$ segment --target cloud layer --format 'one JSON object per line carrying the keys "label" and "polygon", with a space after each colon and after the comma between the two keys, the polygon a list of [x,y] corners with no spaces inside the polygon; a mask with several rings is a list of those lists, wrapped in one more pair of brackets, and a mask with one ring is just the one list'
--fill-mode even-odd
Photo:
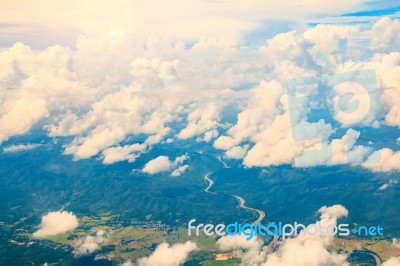
{"label": "cloud layer", "polygon": [[[224,23],[215,28],[215,34],[200,34],[202,28],[190,28],[195,35],[188,42],[185,28],[198,19],[196,25],[204,20],[180,12],[176,19],[190,19],[175,37],[163,37],[160,30],[149,36],[140,33],[140,25],[128,28],[126,22],[136,17],[137,9],[121,7],[133,5],[121,0],[109,12],[124,12],[125,19],[115,21],[116,25],[96,25],[84,19],[76,21],[69,16],[66,23],[83,31],[76,40],[74,49],[56,45],[37,50],[20,42],[0,50],[0,101],[0,144],[11,138],[29,133],[33,129],[44,129],[52,138],[71,137],[71,141],[64,147],[64,152],[77,160],[96,157],[108,164],[124,161],[132,162],[157,144],[178,141],[210,142],[228,158],[242,160],[243,165],[249,167],[289,164],[297,167],[343,164],[361,165],[374,171],[398,171],[398,158],[394,149],[391,155],[387,149],[380,150],[384,158],[378,165],[368,166],[364,163],[367,157],[375,156],[373,145],[367,146],[357,144],[362,137],[359,125],[379,130],[380,126],[400,127],[400,59],[398,31],[399,19],[385,17],[365,27],[358,25],[322,25],[285,32],[266,39],[263,45],[246,44],[246,37],[236,32],[253,28],[265,14],[264,9],[292,11],[290,16],[314,14],[321,6],[317,2],[303,1],[300,10],[298,4],[288,3],[285,10],[271,2],[258,2],[250,6],[236,1],[219,3],[201,2],[176,2],[180,10],[187,8],[196,13],[200,10],[213,10],[206,19],[222,19],[216,15],[224,9]],[[348,76],[362,82],[365,77],[357,72],[375,70],[378,91],[369,97],[351,82],[344,82],[333,88],[326,108],[331,108],[333,113],[316,120],[310,120],[313,108],[320,106],[327,99],[302,97],[293,107],[293,98],[288,89],[287,81],[296,78],[319,76],[323,74],[357,73]],[[354,96],[346,99],[351,103],[357,96],[360,103],[356,115],[362,115],[358,125],[351,114],[340,111],[341,95],[354,90]],[[331,6],[330,13],[360,7],[364,1],[348,1],[339,7],[337,1],[324,2],[324,7]],[[171,34],[176,27],[160,21],[169,19],[143,3],[135,3],[135,7],[140,7],[151,15],[160,15],[155,28],[171,27]],[[349,39],[348,57],[341,56],[342,39]],[[372,99],[379,100],[370,113],[365,103]],[[49,10],[44,10],[45,16],[40,19],[47,22],[54,20]],[[172,170],[175,177],[188,168],[182,165]],[[145,136],[143,143],[131,143],[136,136]],[[144,172],[157,173],[150,163]],[[165,172],[171,163],[161,158]],[[226,31],[226,27],[232,27],[236,22],[243,26]],[[346,134],[334,135],[343,127],[347,128]],[[83,13],[94,14],[84,6],[79,8]],[[363,56],[364,47],[369,47],[369,56]],[[296,93],[303,96],[311,92],[306,90]],[[12,17],[3,17],[3,21],[14,21]],[[10,3],[6,7],[12,10],[17,6]],[[239,7],[243,12],[240,16],[235,10]],[[329,80],[323,84],[330,88]]]}

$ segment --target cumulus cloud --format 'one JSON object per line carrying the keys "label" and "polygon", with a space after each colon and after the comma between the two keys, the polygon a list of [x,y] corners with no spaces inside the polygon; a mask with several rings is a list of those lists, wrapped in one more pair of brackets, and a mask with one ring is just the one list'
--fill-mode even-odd
{"label": "cumulus cloud", "polygon": [[[334,236],[322,235],[307,235],[302,232],[294,238],[289,238],[279,243],[276,250],[272,250],[267,246],[263,246],[263,243],[255,237],[248,241],[245,240],[245,236],[224,236],[218,240],[217,244],[222,250],[242,248],[246,250],[242,262],[243,265],[266,266],[313,266],[332,265],[343,266],[349,264],[346,262],[347,256],[343,254],[339,254],[334,251],[327,250],[329,245],[332,241]],[[348,215],[347,209],[340,205],[329,206],[331,207],[324,206],[319,209],[320,217],[319,223],[324,226],[331,224],[337,224],[337,220]]]}
{"label": "cumulus cloud", "polygon": [[386,17],[379,20],[373,25],[372,29],[372,33],[371,48],[377,51],[382,52],[387,52],[396,51],[399,46],[400,48],[400,38],[398,34],[397,34],[400,30],[400,20],[393,20],[387,17]]}
{"label": "cumulus cloud", "polygon": [[171,161],[168,156],[160,156],[147,162],[143,169],[142,170],[143,173],[150,174],[155,174],[163,172],[167,172],[172,170],[171,176],[179,176],[187,170],[189,166],[187,165],[183,165],[184,161],[188,159],[189,158],[187,155],[184,155],[176,157],[174,161]]}
{"label": "cumulus cloud", "polygon": [[50,212],[43,216],[42,215],[41,223],[38,230],[32,235],[37,238],[44,238],[49,237],[66,232],[75,230],[79,225],[77,217],[71,212],[63,211],[59,211],[55,212]]}
{"label": "cumulus cloud", "polygon": [[204,133],[204,135],[203,139],[200,139],[206,142],[210,142],[213,139],[217,137],[218,137],[219,133],[218,130],[214,129],[212,130],[210,130]]}
{"label": "cumulus cloud", "polygon": [[0,118],[0,142],[7,140],[10,136],[21,135],[27,133],[31,128],[35,124],[41,119],[47,117],[49,114],[46,107],[46,102],[43,100],[27,96],[23,98],[11,99],[7,100],[6,102],[2,107],[1,113],[3,114]]}
{"label": "cumulus cloud", "polygon": [[304,57],[303,49],[304,41],[296,37],[296,33],[292,30],[291,32],[281,33],[275,36],[271,39],[267,41],[266,45],[261,47],[260,51],[264,53],[268,60],[272,63],[278,63],[284,60],[297,60],[300,58]]}
{"label": "cumulus cloud", "polygon": [[174,163],[175,164],[179,164],[177,165],[182,164],[185,163],[183,162],[189,159],[189,156],[186,154],[179,156],[175,158]]}
{"label": "cumulus cloud", "polygon": [[218,107],[214,104],[210,104],[201,109],[199,108],[193,111],[189,114],[187,119],[188,121],[186,127],[181,130],[177,137],[181,139],[187,139],[198,135],[207,132],[214,130],[217,125],[220,118],[219,116]]}
{"label": "cumulus cloud", "polygon": [[229,136],[222,136],[217,139],[214,144],[215,148],[226,150],[243,141],[251,138],[258,133],[261,127],[272,122],[276,116],[282,114],[281,98],[284,94],[284,86],[278,80],[273,80],[269,82],[263,81],[255,88],[248,92],[251,96],[246,107],[237,116],[237,123],[228,130]]}
{"label": "cumulus cloud", "polygon": [[146,144],[131,144],[133,145],[128,145],[115,147],[111,147],[104,150],[103,150],[102,154],[103,158],[103,163],[107,164],[111,164],[116,162],[128,160],[126,161],[130,162],[134,162],[139,155],[142,153],[146,150],[147,146]]}
{"label": "cumulus cloud", "polygon": [[[322,265],[346,265],[346,255],[334,253],[336,251],[328,252],[327,247],[331,242],[334,237],[328,236],[308,236],[304,234],[302,234],[292,239],[288,239],[280,246],[278,251],[268,256],[264,265],[272,265],[276,266],[281,265],[298,265],[296,266],[305,265],[313,265],[317,266]],[[329,207],[323,207],[318,211],[322,214],[319,223],[323,225],[336,224],[338,219],[349,214],[348,212],[343,206],[337,205]]]}
{"label": "cumulus cloud", "polygon": [[154,174],[162,172],[165,172],[170,170],[172,166],[172,164],[168,157],[166,156],[160,156],[156,158],[147,162],[143,169],[141,170],[145,173],[150,174]]}
{"label": "cumulus cloud", "polygon": [[[322,120],[312,123],[305,121],[307,110],[307,102],[303,102],[301,108],[297,110],[297,117],[295,118],[290,115],[284,84],[276,80],[268,82],[261,82],[258,87],[252,90],[252,96],[249,100],[246,108],[237,115],[237,123],[227,130],[228,136],[220,136],[214,143],[215,148],[229,151],[226,155],[238,157],[244,154],[243,163],[246,166],[264,166],[284,164],[293,164],[296,158],[305,150],[312,147],[328,137],[332,133],[332,129],[331,125]],[[294,139],[293,134],[294,129],[304,135],[316,136],[316,133],[320,133],[320,139],[313,137],[302,140],[298,140]],[[246,141],[250,141],[254,144],[249,147],[247,153],[243,149],[233,148]]]}
{"label": "cumulus cloud", "polygon": [[192,242],[188,241],[182,244],[180,243],[170,246],[169,244],[165,243],[158,245],[154,252],[148,257],[142,258],[138,261],[138,266],[150,266],[154,265],[165,266],[173,266],[180,265],[186,261],[190,252],[198,249],[197,245]]}
{"label": "cumulus cloud", "polygon": [[182,166],[181,166],[174,170],[171,174],[171,176],[177,177],[175,176],[181,176],[189,167],[188,165],[184,165]]}
{"label": "cumulus cloud", "polygon": [[399,89],[400,85],[400,81],[399,77],[400,71],[400,54],[397,50],[396,52],[386,53],[375,53],[369,62],[364,62],[364,68],[368,69],[374,69],[376,72],[377,79],[380,95],[378,98],[379,100],[380,98],[381,114],[385,119],[385,123],[390,126],[400,126],[399,111],[399,105],[400,93]]}
{"label": "cumulus cloud", "polygon": [[39,52],[34,52],[30,47],[18,42],[11,47],[1,51],[0,56],[1,67],[5,70],[0,77],[0,87],[4,88],[0,92],[1,105],[0,112],[0,142],[7,140],[11,136],[19,135],[27,133],[35,125],[49,118],[53,118],[60,112],[65,112],[70,109],[74,109],[93,100],[94,93],[81,83],[74,80],[73,70],[71,68],[72,53],[70,49],[59,46],[53,46]]}
{"label": "cumulus cloud", "polygon": [[369,169],[375,172],[384,172],[399,171],[400,169],[400,152],[395,152],[392,150],[388,148],[384,148],[377,151],[376,151],[369,156],[366,162],[362,164],[365,168]]}
{"label": "cumulus cloud", "polygon": [[226,152],[226,157],[229,158],[235,159],[239,159],[243,158],[246,154],[248,149],[249,149],[249,145],[244,145],[242,146],[234,146],[228,150]]}
{"label": "cumulus cloud", "polygon": [[12,153],[24,151],[32,150],[42,145],[43,144],[20,144],[18,145],[14,145],[8,146],[3,148],[3,152],[6,153]]}
{"label": "cumulus cloud", "polygon": [[[152,80],[146,80],[141,84],[132,84],[128,87],[108,93],[99,100],[92,104],[89,111],[80,116],[70,113],[60,117],[54,124],[47,126],[50,135],[54,137],[59,136],[75,136],[74,140],[65,148],[65,153],[73,155],[75,159],[85,159],[96,155],[111,147],[117,147],[127,136],[144,134],[149,136],[144,143],[150,146],[160,143],[171,132],[171,128],[166,124],[179,121],[181,115],[189,112],[189,121],[179,136],[186,138],[202,135],[205,140],[210,140],[215,134],[215,129],[218,125],[218,113],[216,109],[204,110],[203,101],[212,97],[225,97],[226,93],[222,91],[214,93],[204,92],[194,90],[189,92],[177,85],[171,86],[162,83],[154,85]],[[233,97],[226,102],[236,101],[235,91],[227,92]],[[212,113],[208,114],[202,114],[202,110]],[[150,74],[151,78],[157,74]],[[192,107],[185,108],[188,104]]]}
{"label": "cumulus cloud", "polygon": [[296,165],[306,167],[318,165],[326,165],[347,164],[351,164],[356,165],[364,162],[368,155],[370,155],[372,151],[369,147],[367,147],[360,145],[355,145],[356,142],[360,135],[360,132],[350,128],[342,138],[333,140],[328,144],[323,143],[320,147],[316,147],[315,150],[311,149],[305,151],[301,154],[296,162]]}
{"label": "cumulus cloud", "polygon": [[[255,144],[251,147],[243,161],[244,165],[249,166],[264,166],[286,164],[294,164],[295,161],[305,150],[310,149],[321,143],[321,139],[311,139],[302,141],[298,141],[293,138],[293,129],[291,125],[289,114],[287,113],[276,117],[272,124],[268,125],[260,132],[254,136]],[[323,134],[331,134],[332,130],[331,126],[322,120],[316,123],[310,123],[304,122],[301,126],[305,129],[310,130],[313,132],[320,132]]]}
{"label": "cumulus cloud", "polygon": [[100,249],[100,244],[101,244],[106,241],[105,234],[106,233],[102,230],[101,230],[97,232],[95,236],[90,235],[83,239],[78,240],[74,249],[73,254],[77,257],[87,255],[92,253]]}

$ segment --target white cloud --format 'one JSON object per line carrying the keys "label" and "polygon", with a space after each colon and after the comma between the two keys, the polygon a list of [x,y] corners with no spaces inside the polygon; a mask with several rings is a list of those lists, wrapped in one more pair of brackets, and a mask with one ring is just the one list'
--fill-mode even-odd
{"label": "white cloud", "polygon": [[380,104],[382,115],[385,119],[385,123],[390,126],[399,126],[400,124],[399,111],[400,89],[400,77],[399,79],[400,71],[400,54],[397,50],[397,52],[385,53],[375,53],[369,62],[363,63],[365,69],[372,69],[376,71],[377,80],[380,91]]}
{"label": "white cloud", "polygon": [[17,145],[13,145],[9,146],[3,148],[3,152],[6,153],[13,153],[22,151],[26,151],[34,149],[42,145],[43,144],[21,144]]}
{"label": "white cloud", "polygon": [[387,189],[389,186],[389,185],[390,184],[386,183],[384,184],[381,186],[380,186],[378,190],[382,191]]}
{"label": "white cloud", "polygon": [[170,128],[164,128],[161,132],[150,136],[145,140],[145,144],[150,145],[154,145],[159,143],[163,141],[164,136],[168,134],[170,130]]}
{"label": "white cloud", "polygon": [[131,73],[136,83],[151,89],[151,87],[155,88],[162,84],[167,84],[176,80],[177,79],[178,71],[179,60],[176,59],[171,61],[163,61],[157,58],[150,60],[146,58],[139,58],[131,63]]}
{"label": "white cloud", "polygon": [[179,176],[184,172],[186,171],[189,166],[187,165],[183,165],[184,161],[190,158],[187,154],[180,156],[176,157],[174,161],[171,161],[168,156],[160,156],[146,163],[146,164],[142,170],[142,172],[149,174],[154,174],[162,172],[167,172],[172,170],[171,176]]}
{"label": "white cloud", "polygon": [[140,156],[140,154],[146,151],[147,145],[145,144],[131,144],[133,145],[128,145],[115,147],[111,147],[104,150],[103,150],[102,154],[103,158],[103,163],[107,164],[111,164],[116,162],[128,160],[129,162],[133,162],[137,159],[136,158]]}
{"label": "white cloud", "polygon": [[[75,136],[74,140],[65,149],[65,154],[72,154],[75,159],[85,159],[96,155],[108,148],[117,145],[129,135],[145,134],[150,136],[144,142],[148,145],[154,145],[161,142],[172,130],[165,124],[179,121],[181,114],[190,112],[189,116],[193,115],[194,110],[204,110],[203,102],[214,97],[224,97],[233,96],[226,99],[227,102],[236,100],[235,91],[217,91],[213,92],[194,90],[188,91],[179,86],[180,81],[176,81],[173,86],[162,83],[154,85],[151,77],[157,77],[157,73],[152,73],[147,81],[140,81],[144,84],[137,84],[139,81],[135,81],[128,87],[114,91],[108,92],[97,101],[92,104],[89,111],[79,116],[72,113],[68,113],[53,125],[47,126],[50,136]],[[213,138],[211,134],[217,125],[217,113],[215,109],[208,115],[197,112],[200,117],[196,118],[185,127],[188,135],[193,136],[204,133],[204,138]],[[189,108],[184,108],[189,105]]]}
{"label": "white cloud", "polygon": [[400,38],[398,33],[400,30],[400,20],[393,20],[387,17],[381,19],[374,24],[372,28],[372,33],[371,48],[377,51],[382,52],[389,52],[397,50],[398,47],[400,47]]}
{"label": "white cloud", "polygon": [[387,189],[393,185],[397,184],[399,182],[396,180],[388,180],[390,181],[382,185],[377,189],[380,191],[382,191]]}
{"label": "white cloud", "polygon": [[9,136],[21,135],[27,133],[31,128],[35,124],[43,118],[47,117],[49,114],[46,107],[46,103],[44,100],[35,98],[34,97],[26,96],[27,97],[7,100],[5,104],[2,107],[2,112],[3,114],[0,118],[0,142],[7,140]]}
{"label": "white cloud", "polygon": [[218,137],[219,133],[218,130],[214,129],[209,131],[208,131],[204,133],[204,136],[202,140],[206,142],[210,142],[213,139],[217,137]]}
{"label": "white cloud", "polygon": [[[279,250],[271,255],[267,256],[267,259],[263,265],[268,266],[276,266],[283,265],[288,266],[292,265],[301,266],[338,265],[347,265],[346,260],[347,259],[346,255],[334,253],[336,251],[329,252],[327,248],[334,237],[317,235],[313,236],[308,236],[304,234],[301,234],[292,239],[287,239],[279,248]],[[337,224],[337,219],[348,215],[348,211],[341,205],[335,205],[330,207],[324,207],[320,208],[321,218],[319,222],[322,225]]]}
{"label": "white cloud", "polygon": [[[263,246],[262,242],[254,236],[250,241],[246,241],[245,236],[224,236],[219,239],[217,243],[221,250],[236,249],[240,248],[247,249],[242,259],[242,265],[265,266],[311,266],[332,265],[341,266],[348,265],[346,255],[337,253],[328,249],[328,246],[332,243],[333,237],[326,235],[308,235],[301,233],[293,238],[288,238],[279,244],[277,250],[271,251],[268,246]],[[340,205],[335,205],[330,207],[324,206],[319,209],[319,213],[321,214],[319,223],[323,226],[330,224],[337,224],[337,219],[348,215],[347,209]]]}
{"label": "white cloud", "polygon": [[189,159],[189,156],[186,154],[184,154],[184,155],[176,157],[174,161],[174,163],[180,165],[178,164],[183,164],[184,162],[185,161]]}
{"label": "white cloud", "polygon": [[41,224],[39,225],[39,229],[32,235],[37,238],[44,238],[74,230],[78,227],[79,223],[77,218],[72,212],[62,211],[58,211],[56,212],[50,212],[43,216],[41,220]]}
{"label": "white cloud", "polygon": [[388,148],[384,148],[374,152],[368,158],[362,165],[362,166],[375,172],[383,172],[400,171],[400,152],[395,152],[392,150]]}
{"label": "white cloud", "polygon": [[143,258],[139,259],[138,264],[140,266],[151,266],[155,265],[162,266],[173,266],[180,265],[186,261],[188,257],[189,253],[197,249],[197,245],[193,242],[187,241],[186,243],[182,244],[179,243],[171,246],[169,244],[165,243],[158,245],[154,252],[150,256]]}
{"label": "white cloud", "polygon": [[270,124],[276,116],[282,113],[281,97],[284,95],[284,86],[279,81],[273,80],[269,82],[261,81],[259,86],[247,92],[252,96],[248,101],[247,107],[237,115],[238,119],[236,124],[228,130],[229,136],[222,136],[217,139],[213,145],[217,148],[226,150],[234,146],[243,141],[251,138],[258,133],[261,126]]}
{"label": "white cloud", "polygon": [[188,165],[185,165],[181,166],[174,170],[171,174],[171,176],[175,177],[177,176],[181,176],[189,167]]}
{"label": "white cloud", "polygon": [[223,236],[219,239],[218,240],[216,244],[220,250],[224,250],[245,249],[249,249],[258,248],[260,247],[262,243],[261,242],[258,238],[254,237],[252,239],[248,240],[246,239],[247,237],[243,235],[236,235],[232,236]]}
{"label": "white cloud", "polygon": [[229,158],[235,159],[239,159],[243,158],[246,154],[248,149],[249,149],[249,145],[245,145],[241,146],[235,146],[226,151],[226,157]]}
{"label": "white cloud", "polygon": [[215,130],[215,128],[218,124],[219,119],[220,119],[218,107],[214,104],[210,104],[202,108],[198,108],[193,111],[189,114],[187,118],[188,122],[185,128],[183,128],[177,136],[178,138],[183,139],[187,139],[209,131]]}
{"label": "white cloud", "polygon": [[77,107],[88,102],[88,99],[92,100],[94,93],[81,83],[75,81],[71,67],[72,53],[70,49],[59,46],[53,46],[41,51],[35,52],[29,47],[21,43],[17,43],[10,47],[0,52],[0,56],[1,68],[5,70],[0,76],[0,85],[2,89],[0,93],[1,104],[0,113],[0,142],[6,140],[10,137],[27,133],[33,126],[50,118],[58,114]]}
{"label": "white cloud", "polygon": [[83,239],[78,240],[74,249],[73,254],[77,257],[87,255],[92,253],[100,249],[100,244],[101,244],[106,241],[105,235],[104,231],[101,230],[97,232],[95,236],[90,235]]}
{"label": "white cloud", "polygon": [[[325,53],[332,64],[323,67],[327,73],[346,70],[355,60],[359,55],[350,54],[343,67],[334,65],[340,63],[338,39],[343,38],[350,38],[375,34],[374,31],[363,31],[357,26],[342,26],[320,25],[301,34],[297,32],[290,32],[278,35],[270,40],[260,49],[268,59],[267,65],[271,69],[273,81],[260,83],[259,87],[253,90],[253,95],[250,99],[247,106],[238,114],[236,123],[225,134],[214,141],[214,148],[225,150],[231,153],[230,149],[246,141],[253,143],[243,159],[244,166],[263,166],[285,164],[304,166],[341,164],[347,163],[356,165],[362,163],[372,152],[371,148],[355,144],[360,132],[350,130],[340,138],[327,143],[327,137],[336,130],[322,120],[316,123],[309,123],[305,121],[305,117],[311,106],[318,103],[306,101],[296,110],[290,110],[283,83],[289,78],[296,77],[314,76],[322,63],[315,56],[317,52]],[[368,62],[363,62],[358,65],[358,69],[377,69],[378,85],[381,90],[381,105],[386,124],[396,126],[400,123],[398,112],[400,108],[398,104],[400,97],[399,89],[400,83],[399,53],[394,52],[390,54],[377,54]],[[346,124],[362,123],[377,126],[377,110],[369,112],[369,100],[379,99],[378,95],[366,95],[349,83],[342,83],[343,87],[336,87],[336,94],[342,94],[350,89],[354,90],[360,101],[360,110],[349,115],[334,109],[334,118]],[[303,142],[300,137],[315,136],[319,133],[320,140],[311,138]],[[333,107],[338,106],[338,98],[333,97],[332,103],[336,102]],[[300,140],[292,138],[294,129],[297,136]],[[390,44],[396,51],[397,46]],[[320,152],[311,153],[312,149]]]}
{"label": "white cloud", "polygon": [[[303,33],[302,36],[309,45],[313,45],[310,49],[305,46],[307,52],[314,56],[315,63],[323,67],[323,73],[329,73],[332,69],[317,57],[317,54],[320,53],[326,56],[335,69],[332,70],[337,71],[340,65],[341,59],[337,57],[340,53],[338,42],[339,39],[347,39],[351,40],[356,37],[360,36],[360,26],[358,25],[351,26],[335,25],[330,25],[320,24],[315,27],[308,30]],[[349,55],[348,53],[349,58],[353,58],[351,56],[357,48],[350,47],[354,49],[348,49]],[[364,47],[358,47],[364,49]]]}
{"label": "white cloud", "polygon": [[174,161],[172,161],[167,157],[169,156],[160,156],[146,163],[142,170],[143,173],[149,174],[151,175],[159,173],[164,172],[172,171],[170,175],[175,177],[178,176],[182,175],[189,167],[189,165],[183,165],[184,162],[189,159],[189,156],[186,154],[176,157]]}
{"label": "white cloud", "polygon": [[[364,87],[360,84],[355,82],[343,82],[336,85],[332,90],[332,99],[334,112],[333,117],[344,126],[350,125],[363,124],[367,125],[373,123],[378,117],[380,111],[379,109],[375,110],[373,109],[372,100],[379,97],[378,91],[374,92],[367,92]],[[347,94],[353,94],[349,100],[351,102],[358,101],[358,107],[354,111],[350,112],[342,110],[343,108],[340,103],[342,96]]]}
{"label": "white cloud", "polygon": [[235,141],[232,137],[226,136],[221,136],[217,139],[216,139],[213,145],[215,148],[223,150],[227,150],[235,146]]}
{"label": "white cloud", "polygon": [[143,169],[141,170],[145,173],[150,174],[154,174],[162,172],[165,172],[170,170],[172,166],[172,164],[168,157],[166,156],[160,156],[156,158],[147,162]]}
{"label": "white cloud", "polygon": [[126,135],[123,128],[119,127],[111,128],[97,127],[88,137],[84,138],[78,138],[73,141],[65,150],[65,154],[73,154],[75,159],[81,159],[88,158],[97,154],[102,150],[123,140]]}
{"label": "white cloud", "polygon": [[260,48],[261,52],[263,52],[270,63],[277,63],[284,60],[297,60],[304,56],[302,40],[301,40],[295,36],[295,31],[290,31],[292,32],[282,33],[277,35],[273,38],[267,41],[266,45]]}
{"label": "white cloud", "polygon": [[329,207],[325,206],[321,207],[318,211],[321,215],[320,217],[320,221],[322,225],[335,224],[337,223],[337,219],[339,219],[343,217],[347,217],[349,213],[347,209],[341,205],[337,204]]}
{"label": "white cloud", "polygon": [[[157,96],[158,101],[152,100],[152,96],[138,95],[134,94],[134,88],[127,88],[114,93],[109,94],[97,102],[93,104],[91,109],[82,119],[76,118],[72,121],[72,127],[76,132],[61,132],[58,134],[67,135],[74,135],[81,134],[85,136],[81,137],[76,137],[72,143],[68,145],[64,152],[67,154],[73,154],[76,159],[88,158],[95,155],[111,146],[113,146],[125,139],[128,134],[160,134],[161,131],[164,134],[168,132],[164,124],[173,117],[169,114],[173,112],[176,106],[169,101],[158,102],[162,99]],[[158,141],[162,141],[160,137],[156,137],[159,139],[152,139],[149,144],[154,144]]]}
{"label": "white cloud", "polygon": [[395,257],[397,258],[391,258],[383,263],[382,262],[382,266],[396,266],[400,265],[400,257]]}
{"label": "white cloud", "polygon": [[347,164],[351,164],[356,165],[364,162],[368,155],[372,152],[370,148],[363,146],[355,144],[360,135],[360,132],[349,128],[344,136],[340,139],[336,139],[332,140],[329,144],[322,144],[321,146],[314,149],[310,149],[303,152],[296,162],[297,166],[307,167],[311,166],[320,165],[328,165]]}
{"label": "white cloud", "polygon": [[[245,109],[238,114],[238,118],[237,123],[227,130],[229,136],[220,136],[214,143],[214,147],[219,149],[228,150],[245,141],[250,141],[254,143],[247,152],[243,160],[244,166],[264,166],[284,164],[293,164],[295,159],[305,150],[312,147],[328,137],[332,132],[331,126],[322,120],[314,123],[309,123],[303,120],[307,111],[306,102],[303,103],[302,110],[296,110],[298,123],[290,116],[284,85],[275,79],[270,82],[261,82],[259,86],[251,91],[252,95]],[[306,139],[301,141],[293,139],[293,130],[296,125],[297,132],[304,134],[315,135],[320,132],[320,139]],[[235,149],[228,152],[232,154]],[[243,149],[240,153],[244,154]]]}
{"label": "white cloud", "polygon": [[[300,141],[294,139],[289,115],[287,113],[281,116],[277,116],[271,125],[266,126],[263,131],[255,135],[254,139],[256,143],[248,152],[243,162],[247,166],[264,166],[286,164],[294,164],[295,160],[306,150],[312,148],[321,143],[321,140],[315,139]],[[331,126],[320,119],[320,121],[316,123],[310,123],[304,122],[302,126],[305,129],[316,132],[320,132],[323,134],[330,134],[332,131]]]}

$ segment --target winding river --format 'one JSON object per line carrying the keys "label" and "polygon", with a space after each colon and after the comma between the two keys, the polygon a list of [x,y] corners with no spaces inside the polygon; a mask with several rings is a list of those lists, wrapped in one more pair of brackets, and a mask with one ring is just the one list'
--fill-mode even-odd
{"label": "winding river", "polygon": [[[248,211],[255,212],[258,214],[258,218],[250,224],[256,224],[262,221],[265,217],[265,212],[261,210],[249,207],[245,205],[245,200],[241,197],[237,195],[230,195],[239,201],[239,203],[238,207],[244,209]],[[204,175],[204,179],[207,185],[207,186],[204,190],[204,192],[209,193],[214,193],[210,191],[211,187],[214,185],[214,181],[210,178],[211,173],[208,173]]]}
{"label": "winding river", "polygon": [[246,203],[245,200],[243,198],[237,195],[231,195],[234,197],[239,201],[239,208],[242,208],[249,211],[256,212],[258,214],[258,218],[250,224],[253,224],[251,225],[257,224],[262,221],[265,217],[265,212],[261,210],[249,207],[244,204]]}
{"label": "winding river", "polygon": [[204,179],[206,182],[206,184],[208,184],[206,188],[205,187],[204,192],[208,193],[212,193],[208,190],[210,190],[214,183],[215,182],[211,179],[210,179],[209,175],[210,177],[211,173],[207,173],[204,177]]}

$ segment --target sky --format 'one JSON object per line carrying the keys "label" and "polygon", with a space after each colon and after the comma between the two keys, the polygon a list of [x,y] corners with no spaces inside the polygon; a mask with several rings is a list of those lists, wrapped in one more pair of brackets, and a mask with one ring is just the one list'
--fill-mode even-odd
{"label": "sky", "polygon": [[324,20],[333,23],[344,21],[356,21],[363,19],[370,22],[383,15],[387,16],[396,14],[400,5],[393,1],[329,0],[325,1],[307,0],[291,0],[278,2],[270,0],[265,1],[255,0],[248,2],[234,0],[230,1],[174,0],[161,2],[153,0],[144,2],[135,0],[97,1],[93,0],[79,1],[62,1],[40,0],[34,2],[26,0],[13,1],[9,0],[2,0],[0,4],[2,15],[0,19],[1,38],[0,46],[5,47],[12,45],[15,41],[21,41],[35,48],[44,48],[51,45],[67,45],[73,48],[77,37],[82,34],[91,35],[121,29],[127,30],[140,36],[160,36],[177,40],[195,40],[202,36],[213,37],[229,36],[238,38],[259,32],[271,37],[269,30],[273,26],[275,32],[287,30],[287,24],[299,26],[308,22],[317,22]]}

